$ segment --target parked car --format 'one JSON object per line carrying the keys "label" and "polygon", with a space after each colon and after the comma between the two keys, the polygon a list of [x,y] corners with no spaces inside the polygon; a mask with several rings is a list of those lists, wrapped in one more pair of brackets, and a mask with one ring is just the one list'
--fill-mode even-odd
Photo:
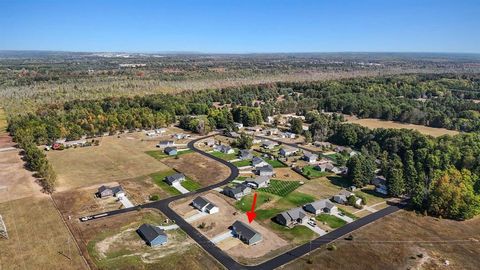
{"label": "parked car", "polygon": [[313,227],[317,226],[316,225],[316,222],[315,222],[311,220],[310,220],[306,223]]}

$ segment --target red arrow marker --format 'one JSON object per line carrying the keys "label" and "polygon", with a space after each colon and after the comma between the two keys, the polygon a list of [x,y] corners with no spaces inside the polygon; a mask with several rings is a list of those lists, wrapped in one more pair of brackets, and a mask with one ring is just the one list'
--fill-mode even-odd
{"label": "red arrow marker", "polygon": [[255,192],[254,194],[251,210],[246,212],[249,222],[250,223],[254,220],[256,216],[255,209],[256,201],[257,197],[257,193]]}

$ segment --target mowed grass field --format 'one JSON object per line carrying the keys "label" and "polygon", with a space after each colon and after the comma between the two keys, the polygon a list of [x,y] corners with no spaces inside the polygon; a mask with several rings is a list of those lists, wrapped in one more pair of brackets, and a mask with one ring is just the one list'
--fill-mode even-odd
{"label": "mowed grass field", "polygon": [[[0,204],[0,215],[2,215],[9,234],[9,239],[0,239],[0,269],[4,270],[15,269],[88,269],[82,259],[73,239],[61,219],[50,198],[35,198],[31,197],[8,202]],[[3,194],[0,189],[0,196]]]}
{"label": "mowed grass field", "polygon": [[347,122],[352,123],[359,124],[359,125],[367,127],[371,129],[380,128],[409,129],[416,130],[423,134],[430,135],[434,137],[445,135],[455,135],[459,133],[458,131],[451,130],[440,128],[429,127],[421,125],[407,124],[396,122],[377,119],[366,118],[364,119],[357,119],[353,117],[346,117]]}
{"label": "mowed grass field", "polygon": [[47,152],[47,156],[58,175],[58,186],[57,190],[61,191],[82,186],[87,186],[137,177],[160,171],[164,171],[170,169],[166,165],[144,152],[155,149],[155,141],[143,141],[131,134],[123,134],[119,139],[115,136],[103,137],[99,146],[95,146],[57,151],[51,151]]}
{"label": "mowed grass field", "polygon": [[[328,250],[323,247],[286,265],[281,269],[318,269],[319,264],[324,269],[342,269],[347,265],[352,265],[354,269],[366,270],[399,269],[478,269],[480,254],[480,217],[461,222],[424,216],[408,211],[400,211],[364,227],[352,233],[353,237],[352,241],[340,239],[335,242],[336,250]],[[446,259],[450,265],[445,265]]]}

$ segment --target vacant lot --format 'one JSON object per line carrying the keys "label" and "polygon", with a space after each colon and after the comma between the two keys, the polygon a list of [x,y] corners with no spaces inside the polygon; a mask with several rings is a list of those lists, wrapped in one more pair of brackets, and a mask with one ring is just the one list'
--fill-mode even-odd
{"label": "vacant lot", "polygon": [[4,152],[0,152],[0,203],[12,200],[34,196],[37,197],[46,197],[46,195],[41,192],[41,187],[37,184],[32,172],[28,171],[24,168],[24,163],[21,158],[19,149],[14,151]]}
{"label": "vacant lot", "polygon": [[275,177],[276,179],[287,180],[293,180],[304,181],[307,179],[290,168],[286,167],[283,168],[276,168],[274,169],[275,173]]}
{"label": "vacant lot", "polygon": [[372,119],[368,118],[364,119],[358,119],[355,117],[346,117],[346,119],[349,123],[353,123],[357,124],[373,129],[378,128],[382,128],[409,129],[416,130],[423,134],[430,135],[436,137],[444,135],[454,135],[458,134],[458,131],[443,129],[445,128],[436,128],[419,125],[399,123],[399,122],[388,121],[377,119]]}
{"label": "vacant lot", "polygon": [[[228,244],[221,242],[217,245],[223,249],[231,256],[240,261],[246,263],[253,263],[262,261],[276,254],[287,247],[288,243],[266,228],[255,221],[249,225],[262,234],[263,240],[256,245],[250,246],[243,244],[240,240],[234,239],[233,241],[227,240]],[[220,212],[215,214],[209,215],[192,223],[192,226],[196,227],[200,232],[209,238],[212,238],[229,230],[229,228],[236,220],[240,220],[248,224],[247,216],[235,209],[232,205],[234,201],[222,195],[216,194],[214,191],[203,195],[209,200],[219,207]],[[185,217],[191,215],[193,209],[190,205],[192,198],[173,203],[173,209]],[[203,224],[205,226],[199,226]]]}
{"label": "vacant lot", "polygon": [[[354,241],[339,240],[335,242],[336,250],[329,250],[322,248],[283,267],[283,269],[318,269],[318,265],[322,264],[322,269],[339,269],[349,265],[357,269],[478,269],[480,254],[480,241],[478,232],[480,231],[480,218],[462,222],[426,217],[411,212],[401,211],[373,223],[353,233]],[[445,260],[449,261],[449,267],[445,266]]]}
{"label": "vacant lot", "polygon": [[219,182],[223,180],[230,174],[230,170],[225,166],[214,160],[203,156],[197,153],[190,153],[188,154],[182,155],[177,158],[165,159],[162,161],[167,165],[184,174],[193,180],[197,182],[202,186],[207,186]]}
{"label": "vacant lot", "polygon": [[[85,264],[80,255],[75,243],[49,198],[35,198],[31,197],[2,203],[0,205],[0,212],[6,224],[9,235],[9,239],[0,239],[0,269],[87,269]],[[0,189],[0,197],[5,195]]]}
{"label": "vacant lot", "polygon": [[115,136],[103,137],[99,146],[72,149],[68,149],[63,151],[50,151],[47,155],[58,175],[58,186],[57,190],[61,191],[83,186],[88,186],[101,183],[133,178],[159,171],[167,170],[168,167],[154,158],[144,153],[145,151],[154,150],[156,141],[142,141],[139,137],[143,136],[143,133],[137,133],[131,134],[122,134],[119,139]]}

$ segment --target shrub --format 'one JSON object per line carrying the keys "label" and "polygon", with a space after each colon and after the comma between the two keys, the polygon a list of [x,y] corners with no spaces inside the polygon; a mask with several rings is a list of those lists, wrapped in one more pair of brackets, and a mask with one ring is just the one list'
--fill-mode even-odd
{"label": "shrub", "polygon": [[159,196],[160,195],[154,194],[150,196],[149,199],[151,201],[156,201],[160,199]]}

